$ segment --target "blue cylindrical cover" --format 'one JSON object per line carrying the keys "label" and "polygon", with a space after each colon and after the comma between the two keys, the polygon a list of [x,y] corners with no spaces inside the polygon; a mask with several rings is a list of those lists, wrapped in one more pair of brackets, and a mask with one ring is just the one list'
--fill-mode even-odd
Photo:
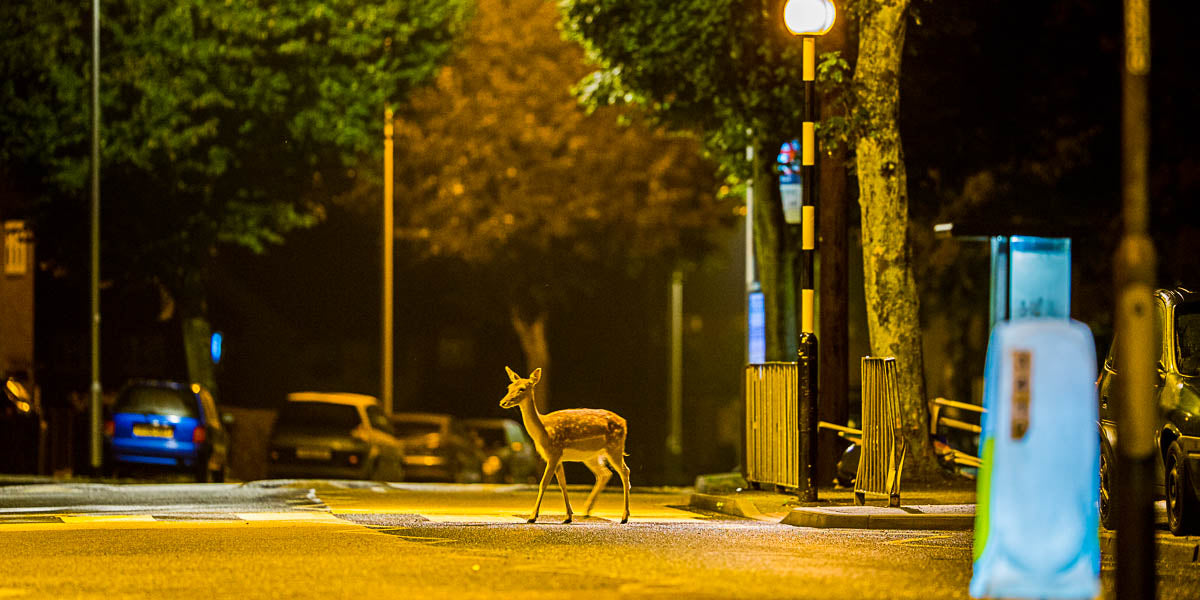
{"label": "blue cylindrical cover", "polygon": [[1098,474],[1099,454],[1095,348],[1090,330],[1082,323],[1057,317],[1000,322],[994,327],[989,343],[985,367],[984,414],[980,444],[982,464],[978,484],[974,571],[970,586],[970,595],[977,598],[1095,598],[1099,592],[1100,555],[1098,533]]}

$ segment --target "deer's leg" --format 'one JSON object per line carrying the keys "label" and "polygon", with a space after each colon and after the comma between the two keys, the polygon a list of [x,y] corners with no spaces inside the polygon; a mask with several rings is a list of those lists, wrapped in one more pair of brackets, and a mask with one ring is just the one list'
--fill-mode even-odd
{"label": "deer's leg", "polygon": [[624,511],[621,523],[627,523],[629,516],[629,506],[630,484],[629,479],[630,471],[624,460],[623,443],[618,447],[609,448],[606,452],[609,462],[616,470],[622,482],[624,499]]}
{"label": "deer's leg", "polygon": [[557,480],[563,495],[566,512],[566,518],[563,522],[563,524],[571,523],[573,518],[573,513],[569,501],[565,479],[565,474],[563,465],[560,461],[555,471]]}
{"label": "deer's leg", "polygon": [[583,462],[595,476],[596,480],[593,489],[588,497],[585,509],[585,516],[590,516],[594,504],[600,493],[611,477],[612,473],[604,463],[602,456],[598,454],[593,458]]}
{"label": "deer's leg", "polygon": [[540,510],[540,505],[549,482],[559,464],[560,456],[546,456],[546,469],[540,481],[539,490],[534,508],[532,513],[528,520],[528,523],[535,523]]}

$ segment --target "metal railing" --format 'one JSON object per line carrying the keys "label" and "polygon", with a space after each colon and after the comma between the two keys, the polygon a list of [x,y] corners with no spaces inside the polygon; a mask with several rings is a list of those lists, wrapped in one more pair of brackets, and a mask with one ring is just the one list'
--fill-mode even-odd
{"label": "metal railing", "polygon": [[756,485],[774,485],[781,488],[799,488],[801,484],[799,453],[798,368],[795,362],[771,362],[748,365],[745,370],[746,442],[746,480]]}
{"label": "metal railing", "polygon": [[899,506],[900,496],[900,478],[907,447],[902,432],[896,358],[864,357],[861,364],[862,376],[862,450],[854,486],[856,504],[863,504],[866,493],[888,495],[890,506]]}
{"label": "metal railing", "polygon": [[[987,412],[982,406],[950,400],[939,397],[932,400],[930,417],[931,435],[937,435],[939,427],[954,429],[978,435],[982,430],[980,425],[942,415],[945,409],[953,409],[958,411],[971,413],[980,416]],[[982,466],[980,459],[976,456],[950,447],[951,461],[957,465],[978,468]]]}

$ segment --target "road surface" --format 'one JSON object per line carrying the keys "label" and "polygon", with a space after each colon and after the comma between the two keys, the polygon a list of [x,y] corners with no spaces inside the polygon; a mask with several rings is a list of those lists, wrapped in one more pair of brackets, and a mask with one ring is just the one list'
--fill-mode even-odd
{"label": "road surface", "polygon": [[[621,495],[612,491],[603,494],[594,517],[563,526],[562,495],[549,489],[537,524],[524,523],[537,491],[530,486],[406,484],[341,482],[254,482],[247,484],[104,485],[76,484],[0,487],[0,598],[406,598],[798,598],[909,599],[965,598],[971,571],[971,533],[808,529],[687,511],[687,489],[634,489],[630,524],[620,525]],[[1195,567],[1164,568],[1164,598],[1195,598],[1200,581]],[[587,486],[571,487],[576,510],[581,510]]]}

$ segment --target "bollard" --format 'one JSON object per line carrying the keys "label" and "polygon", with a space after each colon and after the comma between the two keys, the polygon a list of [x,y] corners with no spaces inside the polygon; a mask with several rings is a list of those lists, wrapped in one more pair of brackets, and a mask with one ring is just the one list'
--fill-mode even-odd
{"label": "bollard", "polygon": [[1098,480],[1099,450],[1094,346],[1090,330],[1083,324],[1056,317],[999,322],[993,330],[986,357],[984,403],[980,449],[982,462],[978,482],[973,575],[969,594],[976,598],[1022,597],[1093,598],[1099,594],[1100,553],[1099,549]]}
{"label": "bollard", "polygon": [[816,336],[808,332],[804,332],[800,335],[798,347],[798,414],[799,438],[800,494],[803,501],[811,502],[817,500],[816,472],[818,431],[817,383],[818,365],[818,342]]}

